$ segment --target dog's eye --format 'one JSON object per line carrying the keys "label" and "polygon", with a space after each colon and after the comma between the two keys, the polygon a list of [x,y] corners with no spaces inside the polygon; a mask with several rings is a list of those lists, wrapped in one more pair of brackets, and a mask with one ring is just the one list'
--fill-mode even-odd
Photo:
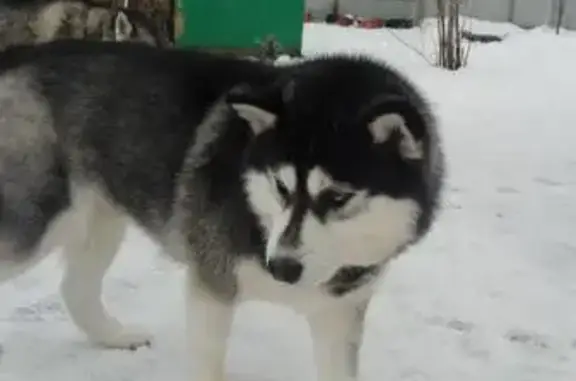
{"label": "dog's eye", "polygon": [[276,188],[283,200],[288,200],[290,193],[288,189],[285,184],[281,180],[274,176],[274,180]]}
{"label": "dog's eye", "polygon": [[354,197],[355,193],[353,192],[349,192],[338,190],[331,189],[326,191],[325,196],[324,196],[327,203],[332,209],[339,209],[343,207]]}

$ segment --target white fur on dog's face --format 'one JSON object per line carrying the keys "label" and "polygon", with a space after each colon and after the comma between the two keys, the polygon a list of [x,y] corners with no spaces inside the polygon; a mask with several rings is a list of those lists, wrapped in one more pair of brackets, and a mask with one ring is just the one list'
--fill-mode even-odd
{"label": "white fur on dog's face", "polygon": [[381,263],[392,256],[415,236],[416,222],[420,210],[417,203],[410,199],[394,199],[385,195],[368,196],[366,191],[353,189],[349,184],[336,183],[322,168],[318,167],[309,172],[306,181],[306,189],[312,200],[321,192],[329,188],[354,192],[354,195],[342,209],[331,212],[323,222],[309,210],[305,214],[299,234],[299,243],[296,248],[281,246],[279,239],[288,225],[293,207],[284,207],[282,196],[278,190],[278,181],[291,193],[295,191],[297,183],[295,168],[290,165],[283,165],[268,172],[248,171],[245,175],[245,185],[249,201],[266,235],[266,256],[268,260],[280,255],[298,258],[304,266],[304,271],[299,284],[317,285],[327,282],[343,266],[366,266]]}

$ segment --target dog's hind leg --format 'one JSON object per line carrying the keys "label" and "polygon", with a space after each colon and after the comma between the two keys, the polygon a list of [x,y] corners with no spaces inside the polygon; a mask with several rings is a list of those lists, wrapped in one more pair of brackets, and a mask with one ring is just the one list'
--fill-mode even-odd
{"label": "dog's hind leg", "polygon": [[[0,214],[0,257],[0,284],[13,279],[23,274],[47,257],[55,249],[59,247],[62,242],[62,237],[72,234],[66,222],[68,212],[66,207],[59,208],[58,216],[50,216],[44,222],[39,218],[28,223],[16,224],[11,220],[9,224]],[[5,232],[1,228],[3,223]]]}
{"label": "dog's hind leg", "polygon": [[80,234],[70,240],[64,249],[66,264],[65,273],[61,286],[61,291],[67,307],[74,323],[85,333],[92,342],[106,347],[122,349],[133,349],[150,344],[152,338],[145,331],[137,327],[125,326],[107,312],[102,300],[103,279],[115,256],[122,242],[127,222],[126,218],[117,211],[96,192],[89,190],[82,190],[75,193],[73,200],[73,207],[79,217],[78,224],[83,224]]}
{"label": "dog's hind leg", "polygon": [[[49,168],[43,168],[35,163],[28,163],[29,168],[24,168],[13,165],[4,172],[0,172],[0,283],[10,280],[24,273],[43,259],[62,243],[62,238],[71,234],[65,224],[70,205],[67,190],[66,180],[57,165],[49,164]],[[0,145],[0,154],[7,156],[5,151]]]}
{"label": "dog's hind leg", "polygon": [[17,261],[12,258],[16,256],[10,242],[4,242],[0,241],[0,284],[15,278],[25,272],[36,264],[42,257],[34,256],[24,261]]}

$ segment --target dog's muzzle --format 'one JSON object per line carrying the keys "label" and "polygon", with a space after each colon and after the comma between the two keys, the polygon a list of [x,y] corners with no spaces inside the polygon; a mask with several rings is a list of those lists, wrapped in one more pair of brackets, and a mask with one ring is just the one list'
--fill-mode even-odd
{"label": "dog's muzzle", "polygon": [[304,267],[301,262],[296,259],[289,257],[277,257],[279,258],[274,258],[269,261],[267,266],[269,271],[275,280],[276,280],[290,284],[294,284],[298,282],[302,275]]}

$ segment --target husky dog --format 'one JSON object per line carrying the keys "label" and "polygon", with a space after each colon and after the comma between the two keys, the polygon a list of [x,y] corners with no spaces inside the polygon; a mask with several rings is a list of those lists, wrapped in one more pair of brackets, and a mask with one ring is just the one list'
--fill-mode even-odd
{"label": "husky dog", "polygon": [[235,307],[245,300],[263,300],[288,305],[308,318],[312,332],[319,381],[357,380],[356,363],[366,309],[374,287],[390,260],[424,237],[435,220],[443,176],[444,161],[434,117],[427,103],[411,83],[383,63],[364,57],[348,55],[323,56],[280,67],[222,55],[176,49],[162,50],[144,45],[69,40],[11,48],[0,54],[0,277],[4,281],[26,270],[54,248],[62,247],[67,266],[60,291],[74,322],[94,342],[108,347],[133,348],[150,343],[150,336],[138,328],[124,326],[107,312],[100,299],[104,274],[115,256],[128,223],[136,223],[187,269],[188,330],[192,370],[190,380],[224,381],[224,360]]}
{"label": "husky dog", "polygon": [[0,49],[13,45],[36,43],[41,43],[62,38],[104,40],[115,41],[130,41],[165,47],[169,45],[159,26],[142,13],[135,10],[116,8],[111,9],[101,6],[94,5],[82,0],[25,0],[20,3],[16,2],[0,5]]}

